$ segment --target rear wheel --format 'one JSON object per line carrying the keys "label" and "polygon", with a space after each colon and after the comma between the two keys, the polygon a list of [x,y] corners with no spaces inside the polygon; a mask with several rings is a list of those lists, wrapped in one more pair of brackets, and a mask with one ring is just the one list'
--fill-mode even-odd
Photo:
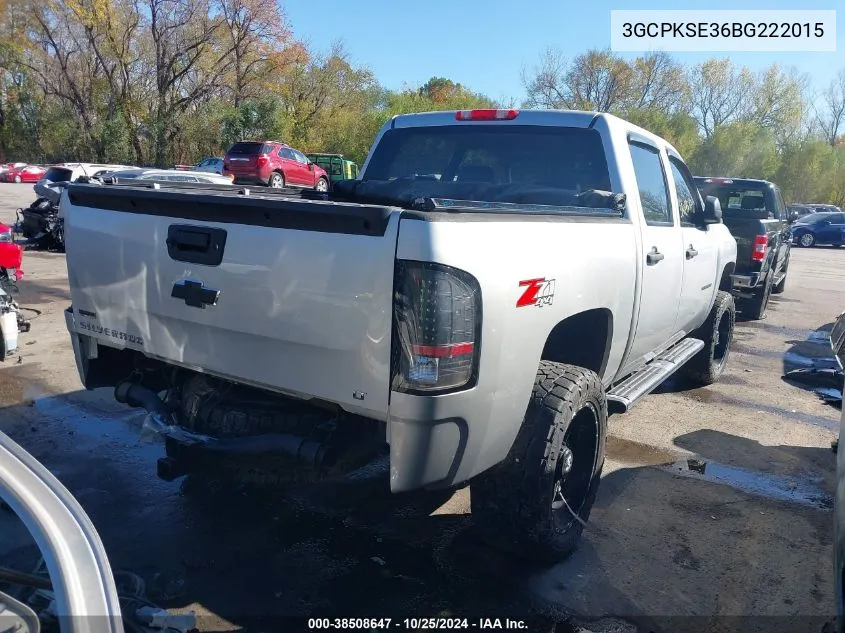
{"label": "rear wheel", "polygon": [[718,291],[712,308],[705,323],[689,336],[705,341],[704,348],[681,369],[682,374],[695,383],[702,386],[710,385],[718,381],[726,366],[733,334],[736,310],[733,297],[729,292]]}
{"label": "rear wheel", "polygon": [[564,559],[574,550],[581,535],[596,497],[605,455],[605,442],[607,423],[607,405],[603,385],[596,374],[583,368],[543,361],[539,367],[532,396],[517,438],[505,460],[474,479],[471,484],[471,501],[473,521],[482,538],[494,547],[525,558],[549,563]]}
{"label": "rear wheel", "polygon": [[285,184],[285,180],[283,175],[278,172],[272,172],[268,180],[268,186],[272,188],[284,188]]}
{"label": "rear wheel", "polygon": [[16,175],[14,179],[15,183],[21,183],[22,181],[21,177],[18,175]]}
{"label": "rear wheel", "polygon": [[799,236],[798,241],[801,246],[807,248],[812,247],[815,243],[815,238],[812,233],[806,232]]}

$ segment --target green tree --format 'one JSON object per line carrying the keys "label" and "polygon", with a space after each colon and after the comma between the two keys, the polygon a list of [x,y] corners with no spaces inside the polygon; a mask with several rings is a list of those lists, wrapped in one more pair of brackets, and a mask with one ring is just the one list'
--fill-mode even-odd
{"label": "green tree", "polygon": [[781,158],[778,153],[774,137],[771,131],[758,125],[744,121],[720,124],[701,144],[690,158],[690,166],[697,175],[730,176],[740,178],[757,178],[769,180],[773,179],[779,169]]}

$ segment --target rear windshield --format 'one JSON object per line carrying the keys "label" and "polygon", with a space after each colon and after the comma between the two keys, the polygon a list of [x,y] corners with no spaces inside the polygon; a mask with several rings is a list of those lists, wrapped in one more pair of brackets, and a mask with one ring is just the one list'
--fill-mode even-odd
{"label": "rear windshield", "polygon": [[699,188],[703,196],[713,196],[718,198],[723,211],[735,216],[747,215],[757,217],[768,215],[773,217],[774,211],[772,203],[767,195],[767,189],[763,186],[711,183],[699,184]]}
{"label": "rear windshield", "polygon": [[[364,181],[408,180],[410,187],[418,188],[417,181],[428,181],[425,191],[431,195],[447,198],[462,185],[461,191],[472,191],[471,185],[477,185],[477,200],[500,202],[513,197],[515,191],[519,191],[519,201],[529,204],[550,204],[555,197],[554,191],[576,193],[594,190],[611,191],[609,171],[600,133],[596,130],[564,127],[496,125],[470,126],[464,127],[452,125],[388,130],[380,141],[364,175]],[[561,204],[567,204],[565,195],[560,195]]]}
{"label": "rear windshield", "polygon": [[264,144],[255,142],[243,142],[239,143],[236,143],[230,148],[228,153],[231,154],[254,156],[268,152],[264,148]]}
{"label": "rear windshield", "polygon": [[66,182],[70,181],[73,173],[70,169],[55,167],[51,167],[46,172],[44,176],[45,179],[53,182]]}

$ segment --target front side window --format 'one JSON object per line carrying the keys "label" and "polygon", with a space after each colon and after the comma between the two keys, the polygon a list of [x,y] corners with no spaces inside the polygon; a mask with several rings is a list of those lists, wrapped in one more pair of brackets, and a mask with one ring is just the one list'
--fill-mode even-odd
{"label": "front side window", "polygon": [[672,219],[670,211],[668,191],[664,172],[658,149],[631,143],[630,148],[639,195],[645,220],[649,226],[672,226]]}
{"label": "front side window", "polygon": [[678,204],[679,215],[681,224],[687,226],[694,226],[695,222],[695,218],[700,204],[700,200],[697,189],[692,183],[688,175],[681,168],[676,159],[670,157],[670,162]]}

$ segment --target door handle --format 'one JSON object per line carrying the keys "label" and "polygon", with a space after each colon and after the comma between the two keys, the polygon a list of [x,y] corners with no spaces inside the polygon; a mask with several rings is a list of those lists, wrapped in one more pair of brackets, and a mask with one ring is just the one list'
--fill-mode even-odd
{"label": "door handle", "polygon": [[227,232],[223,229],[186,225],[174,225],[169,226],[166,242],[168,255],[175,261],[213,266],[218,266],[222,261],[226,240]]}
{"label": "door handle", "polygon": [[647,265],[654,265],[663,260],[665,256],[657,250],[657,247],[652,247],[652,251],[647,254]]}
{"label": "door handle", "polygon": [[691,246],[686,250],[686,259],[689,260],[697,256],[698,255],[698,251],[694,249],[693,245],[689,245]]}

